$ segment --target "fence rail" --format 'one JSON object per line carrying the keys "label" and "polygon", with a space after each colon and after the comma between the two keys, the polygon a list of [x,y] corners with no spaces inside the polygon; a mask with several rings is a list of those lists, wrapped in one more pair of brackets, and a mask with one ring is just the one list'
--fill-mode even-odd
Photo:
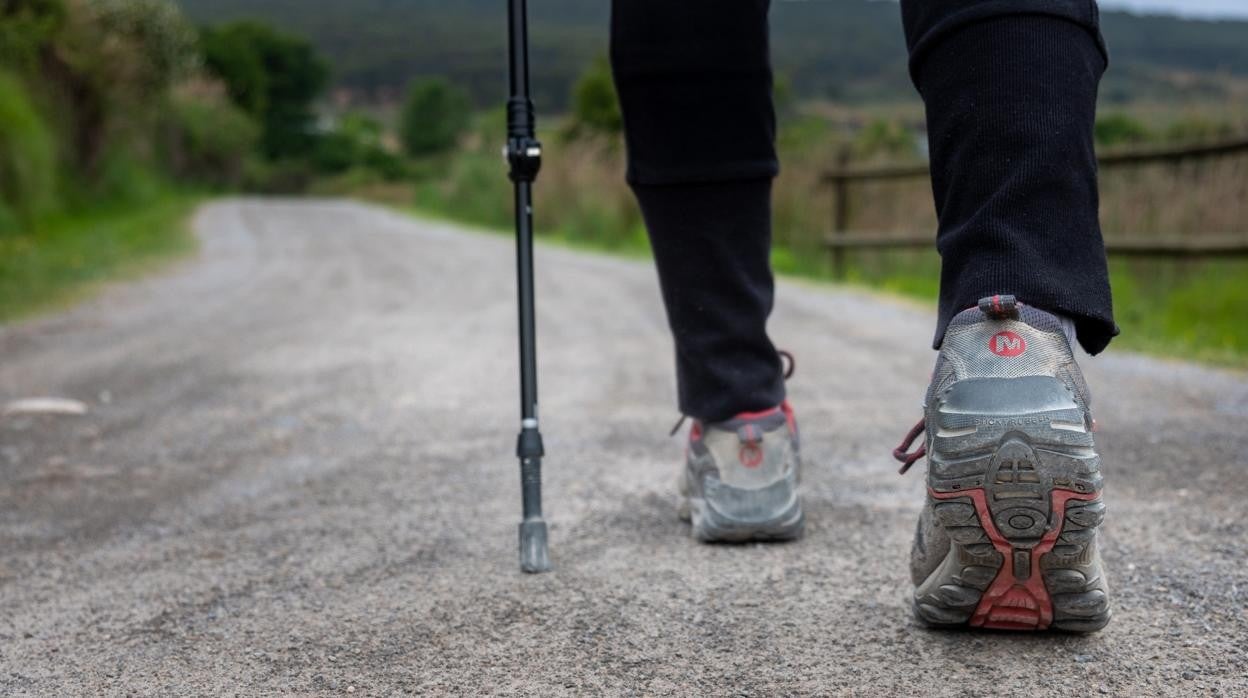
{"label": "fence rail", "polygon": [[[930,171],[927,165],[902,166],[839,167],[826,171],[821,178],[822,183],[831,187],[833,202],[832,232],[825,236],[824,243],[832,252],[834,273],[838,278],[844,275],[845,254],[849,250],[915,248],[931,248],[934,243],[934,235],[909,232],[879,233],[849,231],[849,208],[850,186],[857,182],[903,180],[929,177]],[[1184,257],[1248,255],[1248,232],[1241,234],[1177,234],[1144,237],[1118,234],[1106,236],[1106,250],[1112,254],[1159,257]],[[1104,169],[1161,164],[1175,165],[1188,161],[1248,154],[1248,137],[1234,140],[1177,147],[1150,147],[1106,152],[1098,157],[1099,166]]]}

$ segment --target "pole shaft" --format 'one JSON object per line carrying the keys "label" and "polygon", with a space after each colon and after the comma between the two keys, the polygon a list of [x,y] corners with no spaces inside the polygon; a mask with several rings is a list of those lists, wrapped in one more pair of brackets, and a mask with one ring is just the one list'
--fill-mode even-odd
{"label": "pole shaft", "polygon": [[527,45],[527,0],[508,0],[509,38],[509,77],[510,93],[507,105],[507,158],[510,165],[509,175],[514,185],[517,268],[521,418],[521,428],[517,441],[516,453],[520,461],[523,519],[519,527],[521,569],[526,572],[542,572],[550,569],[547,547],[547,528],[542,516],[541,491],[541,460],[544,453],[538,422],[532,207],[532,185],[540,168],[541,146],[536,137],[534,108],[530,96]]}
{"label": "pole shaft", "polygon": [[517,271],[519,302],[519,314],[521,394],[521,414],[523,420],[537,419],[537,380],[533,253],[531,195],[531,183],[521,181],[514,184],[516,217]]}
{"label": "pole shaft", "polygon": [[[509,37],[510,69],[509,76],[510,96],[529,98],[529,79],[527,37],[527,13],[526,0],[509,0],[508,4],[509,24]],[[529,133],[516,135],[533,135]]]}

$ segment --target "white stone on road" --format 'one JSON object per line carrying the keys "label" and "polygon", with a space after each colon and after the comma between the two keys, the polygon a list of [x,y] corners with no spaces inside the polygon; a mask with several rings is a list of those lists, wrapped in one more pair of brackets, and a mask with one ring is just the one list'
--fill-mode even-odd
{"label": "white stone on road", "polygon": [[45,397],[34,397],[12,400],[6,403],[0,413],[4,415],[28,415],[47,414],[80,416],[86,414],[88,410],[87,405],[81,401],[67,398]]}

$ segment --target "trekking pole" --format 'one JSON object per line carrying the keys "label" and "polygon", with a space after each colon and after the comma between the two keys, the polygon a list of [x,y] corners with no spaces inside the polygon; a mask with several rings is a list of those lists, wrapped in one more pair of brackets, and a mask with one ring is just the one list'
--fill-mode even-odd
{"label": "trekking pole", "polygon": [[541,461],[544,451],[538,424],[531,188],[541,165],[541,146],[535,136],[535,114],[529,91],[526,0],[508,0],[509,40],[509,74],[510,94],[507,105],[508,136],[505,152],[514,189],[516,229],[519,320],[519,346],[521,389],[521,429],[517,442],[517,456],[520,460],[523,518],[519,526],[519,554],[521,570],[530,574],[550,570],[546,527],[541,508]]}

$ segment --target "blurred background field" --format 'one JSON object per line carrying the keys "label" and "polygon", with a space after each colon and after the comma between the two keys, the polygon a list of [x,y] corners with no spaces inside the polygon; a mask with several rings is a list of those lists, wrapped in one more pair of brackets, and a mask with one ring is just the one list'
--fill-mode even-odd
{"label": "blurred background field", "polygon": [[[194,248],[182,222],[198,197],[223,193],[354,196],[508,232],[511,224],[510,189],[501,160],[505,74],[504,4],[496,0],[408,0],[9,0],[0,4],[0,323],[64,301],[91,283],[140,270]],[[833,224],[833,198],[821,176],[833,166],[922,165],[926,148],[922,108],[908,81],[897,6],[887,1],[774,2],[772,25],[783,170],[775,188],[775,267],[783,273],[830,280],[834,267],[823,241]],[[535,194],[538,230],[547,239],[625,254],[648,255],[645,231],[624,180],[620,123],[606,59],[607,1],[537,0],[531,3],[534,81],[546,158]],[[1103,87],[1096,140],[1106,152],[1248,139],[1248,23],[1114,13],[1105,2],[1104,27],[1114,57]],[[1248,367],[1248,258],[1111,260],[1122,347]],[[1107,237],[1248,234],[1248,154],[1103,172],[1101,217]],[[864,232],[933,232],[935,219],[929,186],[921,179],[853,184],[848,215],[849,229]],[[844,280],[931,302],[939,284],[939,259],[933,251],[875,250],[847,254]]]}

